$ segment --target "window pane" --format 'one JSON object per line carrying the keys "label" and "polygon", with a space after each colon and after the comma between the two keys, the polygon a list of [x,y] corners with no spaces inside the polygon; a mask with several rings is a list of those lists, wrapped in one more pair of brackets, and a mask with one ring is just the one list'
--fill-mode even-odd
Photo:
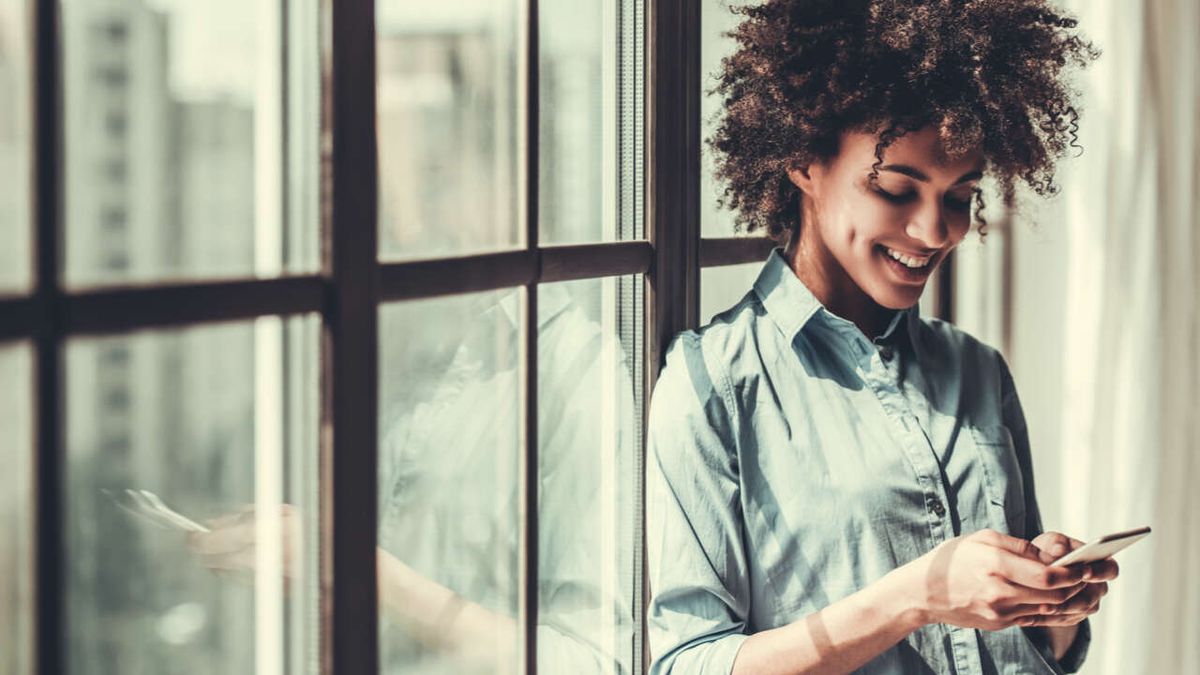
{"label": "window pane", "polygon": [[540,1],[539,128],[539,202],[542,242],[554,244],[641,238],[640,223],[634,216],[641,202],[642,80],[641,3],[636,0],[610,0],[582,3],[571,0]]}
{"label": "window pane", "polygon": [[520,483],[522,375],[519,363],[524,305],[522,288],[389,305],[381,310],[381,444],[379,461],[380,641],[382,672],[411,674],[508,673],[520,663],[521,621],[518,612],[520,592]]}
{"label": "window pane", "polygon": [[27,290],[31,280],[31,152],[32,134],[31,121],[32,99],[30,71],[30,24],[26,0],[0,0],[0,85],[6,93],[0,101],[0,236],[6,244],[0,247],[0,294]]}
{"label": "window pane", "polygon": [[701,0],[701,130],[703,142],[701,149],[702,162],[701,189],[701,232],[703,237],[727,237],[735,235],[733,212],[717,208],[717,202],[722,186],[713,178],[714,164],[713,154],[706,141],[715,132],[722,103],[721,95],[706,93],[717,85],[722,59],[734,51],[737,43],[723,34],[736,27],[741,17],[730,12],[730,8],[744,3],[731,4],[728,0]]}
{"label": "window pane", "polygon": [[714,315],[732,307],[740,301],[748,292],[752,292],[754,282],[763,267],[763,263],[756,262],[744,264],[705,268],[701,269],[700,319],[702,323],[708,323]]}
{"label": "window pane", "polygon": [[32,430],[33,424],[31,353],[26,345],[2,344],[0,348],[0,425],[0,464],[4,469],[0,484],[0,539],[6,543],[0,547],[0,675],[33,675],[33,612],[34,606],[33,569],[34,543],[33,520],[34,479]]}
{"label": "window pane", "polygon": [[[284,320],[268,317],[256,321],[70,342],[66,350],[66,574],[68,667],[74,673],[317,673],[317,393],[318,321],[313,317]],[[164,513],[155,498],[210,532],[188,532],[193,525]]]}
{"label": "window pane", "polygon": [[[316,66],[307,55],[316,50],[316,29],[302,18],[316,12],[314,3],[289,3],[289,73],[283,72],[281,3],[264,3],[251,10],[236,0],[189,1],[185,0],[75,0],[62,3],[65,151],[66,283],[76,285],[224,276],[275,276],[281,271],[310,271],[315,267],[316,231],[315,209],[297,209],[293,195],[316,195],[314,148],[318,131],[315,91]],[[307,164],[312,168],[299,175],[282,167]],[[284,115],[283,80],[289,83],[288,115]],[[285,118],[296,133],[287,133]]]}
{"label": "window pane", "polygon": [[634,605],[639,602],[634,569],[641,569],[634,543],[640,541],[637,479],[639,469],[642,318],[640,277],[633,276],[544,285],[539,290],[538,397],[541,486],[539,510],[539,673],[630,673],[641,651],[635,651]]}
{"label": "window pane", "polygon": [[524,225],[518,221],[518,193],[523,157],[519,142],[521,96],[518,90],[518,39],[524,29],[516,0],[457,0],[453,2],[421,3],[408,0],[380,0],[377,4],[377,46],[380,257],[387,259],[426,257],[510,247],[519,244]]}

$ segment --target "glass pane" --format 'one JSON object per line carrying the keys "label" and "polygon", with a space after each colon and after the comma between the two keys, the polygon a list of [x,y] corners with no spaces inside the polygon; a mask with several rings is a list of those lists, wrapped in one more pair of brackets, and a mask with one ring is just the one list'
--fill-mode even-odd
{"label": "glass pane", "polygon": [[725,237],[734,236],[734,214],[728,210],[718,209],[717,202],[721,187],[713,177],[714,159],[706,141],[715,132],[722,103],[720,95],[707,93],[716,85],[722,59],[734,51],[736,43],[723,34],[736,27],[741,17],[730,12],[730,5],[736,6],[743,3],[732,3],[728,0],[701,0],[701,132],[703,141],[701,152],[702,161],[701,190],[701,232],[703,237]]}
{"label": "glass pane", "polygon": [[519,146],[521,130],[518,44],[524,29],[516,0],[457,0],[453,2],[423,3],[406,0],[380,0],[377,4],[377,112],[379,168],[379,241],[381,258],[390,259],[448,255],[515,246],[523,239],[517,206],[524,150]]}
{"label": "glass pane", "polygon": [[6,244],[0,247],[0,294],[27,290],[31,281],[31,148],[32,138],[31,115],[32,106],[29,15],[26,0],[0,0],[0,87],[6,93],[0,103],[0,236]]}
{"label": "glass pane", "polygon": [[32,435],[34,415],[32,397],[33,390],[31,352],[26,345],[2,344],[0,350],[0,427],[0,464],[4,469],[0,484],[0,539],[6,543],[0,547],[0,675],[33,675],[34,563],[33,500],[34,494],[33,440]]}
{"label": "glass pane", "polygon": [[641,422],[641,278],[635,276],[543,285],[539,290],[538,396],[541,485],[539,511],[539,673],[632,673],[635,653],[634,605],[639,602],[633,570],[641,568],[634,545],[640,538],[637,484]]}
{"label": "glass pane", "polygon": [[610,0],[582,3],[571,0],[552,0],[539,3],[540,21],[539,211],[542,242],[552,244],[589,242],[641,238],[640,221],[634,217],[641,200],[642,97],[640,3],[635,0]]}
{"label": "glass pane", "polygon": [[389,305],[381,308],[381,351],[379,505],[381,670],[385,673],[423,674],[509,673],[520,664],[521,620],[518,614],[520,591],[520,485],[522,374],[519,365],[524,305],[522,288]]}
{"label": "glass pane", "polygon": [[740,301],[747,293],[752,292],[754,283],[764,264],[756,262],[744,264],[705,268],[701,270],[700,317],[701,323],[708,323],[714,315],[732,307]]}
{"label": "glass pane", "polygon": [[270,316],[252,322],[71,341],[66,350],[66,581],[69,673],[318,673],[317,500],[317,386],[318,322],[314,316],[284,321]]}
{"label": "glass pane", "polygon": [[[315,95],[316,63],[305,55],[316,50],[317,31],[303,17],[316,15],[316,3],[289,3],[289,73],[284,73],[282,3],[260,3],[252,10],[237,0],[188,1],[184,0],[74,0],[62,3],[65,151],[66,283],[79,285],[227,276],[274,276],[283,271],[310,271],[316,266],[316,210],[296,208],[294,194],[316,195],[315,146],[319,129]],[[284,171],[284,166],[307,164],[309,172]],[[285,78],[290,90],[286,115],[283,95]],[[288,134],[284,119],[297,132]]]}

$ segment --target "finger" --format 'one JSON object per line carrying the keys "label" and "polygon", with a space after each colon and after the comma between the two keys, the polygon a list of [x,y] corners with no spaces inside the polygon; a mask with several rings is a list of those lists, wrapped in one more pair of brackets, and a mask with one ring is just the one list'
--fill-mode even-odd
{"label": "finger", "polygon": [[1115,560],[1107,559],[1087,564],[1085,566],[1083,580],[1094,582],[1101,582],[1115,579],[1119,574],[1119,567]]}
{"label": "finger", "polygon": [[1058,604],[1045,604],[1038,606],[1038,614],[1049,615],[1063,615],[1079,613],[1090,613],[1092,607],[1097,605],[1102,594],[1091,584],[1085,584],[1088,588],[1063,602]]}
{"label": "finger", "polygon": [[242,522],[253,516],[254,508],[254,504],[248,504],[240,507],[236,510],[206,521],[210,528],[215,529],[226,527]]}
{"label": "finger", "polygon": [[1072,539],[1063,534],[1056,532],[1044,532],[1030,541],[1039,550],[1039,559],[1047,564],[1056,560],[1072,550]]}
{"label": "finger", "polygon": [[212,571],[235,571],[255,568],[256,551],[253,547],[233,553],[221,555],[201,555],[197,557],[200,564]]}
{"label": "finger", "polygon": [[255,541],[255,528],[251,525],[233,525],[202,533],[192,533],[189,537],[189,547],[196,555],[217,555],[233,553],[253,545]]}
{"label": "finger", "polygon": [[1031,588],[1009,583],[1009,594],[1010,602],[1015,605],[1027,605],[1035,607],[1042,606],[1058,606],[1076,597],[1088,589],[1089,584],[1081,583],[1066,587],[1050,589]]}
{"label": "finger", "polygon": [[971,536],[984,543],[1016,556],[1035,560],[1039,559],[1039,549],[1032,542],[988,529],[976,532]]}
{"label": "finger", "polygon": [[1036,589],[1053,589],[1073,586],[1082,580],[1083,570],[1076,567],[1048,566],[1037,560],[1030,559],[1007,551],[1001,553],[997,560],[997,569],[1004,578],[1021,586]]}
{"label": "finger", "polygon": [[1060,615],[1033,615],[1023,617],[1014,621],[1014,625],[1025,627],[1044,627],[1077,625],[1087,618],[1088,614],[1078,613],[1080,614]]}

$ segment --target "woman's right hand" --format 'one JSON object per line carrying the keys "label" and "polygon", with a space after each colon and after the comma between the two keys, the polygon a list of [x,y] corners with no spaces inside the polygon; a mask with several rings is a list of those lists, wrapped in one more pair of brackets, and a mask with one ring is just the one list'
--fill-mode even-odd
{"label": "woman's right hand", "polygon": [[[258,560],[257,540],[258,526],[255,507],[247,504],[239,510],[207,521],[210,532],[189,532],[188,537],[188,547],[201,563],[210,570],[219,574],[232,574],[234,578],[249,582],[253,579]],[[300,510],[290,504],[283,504],[279,506],[277,527],[281,536],[280,545],[280,571],[285,579],[292,580],[302,576],[301,564],[304,552],[302,518]]]}
{"label": "woman's right hand", "polygon": [[1019,618],[1038,614],[1048,605],[1056,608],[1086,588],[1081,567],[1051,567],[1040,560],[1037,549],[1030,542],[991,530],[980,530],[945,542],[926,554],[895,570],[900,587],[908,594],[907,600],[921,612],[924,623],[943,623],[969,628],[1000,630],[1016,625]]}

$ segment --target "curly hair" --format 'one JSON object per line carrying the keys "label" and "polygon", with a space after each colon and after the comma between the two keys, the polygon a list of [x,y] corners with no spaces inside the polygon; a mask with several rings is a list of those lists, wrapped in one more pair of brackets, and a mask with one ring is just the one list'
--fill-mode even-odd
{"label": "curly hair", "polygon": [[[730,8],[745,17],[727,36],[736,40],[737,51],[724,58],[712,93],[723,96],[719,125],[707,142],[715,157],[715,177],[724,184],[719,205],[735,210],[737,230],[762,230],[779,241],[799,227],[799,190],[788,180],[787,170],[834,157],[842,131],[879,132],[870,180],[876,180],[885,149],[907,132],[935,127],[946,156],[954,160],[979,147],[1006,203],[1013,203],[1018,178],[1043,197],[1057,193],[1053,164],[1070,148],[1082,150],[1077,143],[1078,113],[1063,75],[1068,62],[1082,67],[1099,56],[1099,50],[1073,30],[1078,23],[1045,0],[767,0],[758,4]],[[984,229],[982,190],[975,188],[975,217]]]}

